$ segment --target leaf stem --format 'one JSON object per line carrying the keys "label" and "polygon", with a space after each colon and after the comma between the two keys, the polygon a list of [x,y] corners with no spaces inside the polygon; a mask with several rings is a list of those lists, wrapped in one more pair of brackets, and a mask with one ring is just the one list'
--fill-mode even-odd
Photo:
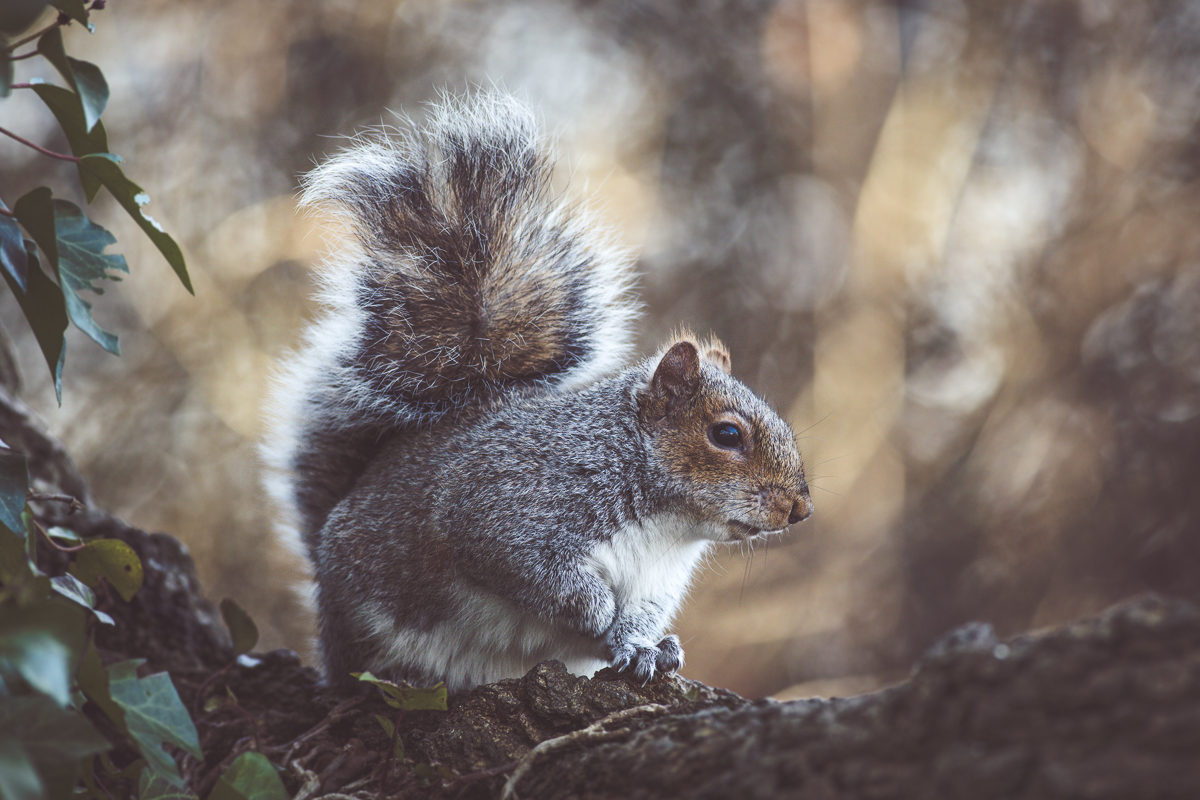
{"label": "leaf stem", "polygon": [[33,525],[43,534],[47,541],[52,547],[60,552],[68,553],[77,552],[85,548],[87,544],[81,544],[77,546],[64,546],[56,543],[45,528],[39,523],[35,521]]}
{"label": "leaf stem", "polygon": [[54,152],[40,146],[0,126],[0,133],[4,134],[42,154],[58,159],[75,163],[80,163],[81,159],[78,157]]}
{"label": "leaf stem", "polygon": [[65,24],[57,19],[56,21],[30,35],[11,44],[6,48],[7,52],[11,52],[17,48],[29,42],[36,40],[45,33],[55,28]]}
{"label": "leaf stem", "polygon": [[7,216],[5,217],[15,218],[15,213],[3,208],[0,208],[0,215]]}
{"label": "leaf stem", "polygon": [[39,50],[34,50],[20,55],[9,56],[9,60],[12,61],[23,60],[39,55]]}

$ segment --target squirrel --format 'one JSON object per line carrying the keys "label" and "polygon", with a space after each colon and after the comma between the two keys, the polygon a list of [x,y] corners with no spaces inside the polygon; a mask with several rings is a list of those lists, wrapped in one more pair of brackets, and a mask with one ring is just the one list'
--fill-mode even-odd
{"label": "squirrel", "polygon": [[494,92],[433,105],[426,124],[403,131],[365,133],[305,177],[302,206],[330,207],[350,235],[326,271],[323,315],[313,324],[278,386],[275,425],[264,449],[276,498],[314,567],[321,656],[328,684],[349,685],[358,671],[417,686],[444,680],[451,693],[521,674],[549,657],[580,675],[610,664],[644,681],[683,666],[684,650],[667,628],[712,542],[753,542],[811,516],[813,508],[794,431],[731,372],[725,346],[683,331],[654,357],[629,364],[633,323],[638,314],[630,261],[583,206],[554,197],[549,149],[528,106]]}

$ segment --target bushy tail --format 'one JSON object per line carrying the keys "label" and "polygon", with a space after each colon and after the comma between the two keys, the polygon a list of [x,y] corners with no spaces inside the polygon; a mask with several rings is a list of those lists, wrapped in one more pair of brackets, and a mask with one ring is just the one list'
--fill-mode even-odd
{"label": "bushy tail", "polygon": [[309,546],[329,511],[351,488],[378,443],[390,432],[411,425],[435,425],[523,386],[569,391],[621,367],[627,359],[636,304],[631,297],[629,259],[610,246],[597,224],[582,210],[554,197],[550,191],[551,163],[531,111],[511,98],[485,93],[468,99],[452,99],[434,109],[424,127],[400,135],[369,134],[313,171],[306,179],[303,204],[333,208],[353,235],[352,245],[329,266],[325,317],[315,324],[278,393],[280,417],[266,457],[285,482],[276,493],[296,508],[301,536]]}

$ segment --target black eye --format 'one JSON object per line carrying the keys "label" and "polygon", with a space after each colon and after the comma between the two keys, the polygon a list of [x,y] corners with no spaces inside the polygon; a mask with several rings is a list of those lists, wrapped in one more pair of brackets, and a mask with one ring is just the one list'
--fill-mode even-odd
{"label": "black eye", "polygon": [[710,433],[714,442],[721,446],[729,448],[737,448],[741,446],[742,442],[742,432],[736,425],[729,423],[719,423],[710,428]]}

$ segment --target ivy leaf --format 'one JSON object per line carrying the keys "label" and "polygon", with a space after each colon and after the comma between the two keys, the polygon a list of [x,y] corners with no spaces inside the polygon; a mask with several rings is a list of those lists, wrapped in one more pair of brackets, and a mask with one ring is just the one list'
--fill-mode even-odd
{"label": "ivy leaf", "polygon": [[43,12],[46,5],[46,0],[6,0],[0,4],[0,31],[15,35],[25,30],[32,25]]}
{"label": "ivy leaf", "polygon": [[288,800],[289,797],[277,772],[268,759],[260,753],[247,751],[238,756],[223,775],[218,780],[207,800]]}
{"label": "ivy leaf", "polygon": [[173,759],[163,749],[163,743],[175,744],[200,760],[204,757],[199,745],[197,731],[168,674],[159,673],[138,679],[136,670],[145,660],[131,660],[109,666],[109,689],[113,701],[122,707],[128,731],[151,770],[177,788],[183,788],[184,782]]}
{"label": "ivy leaf", "polygon": [[93,285],[96,280],[120,280],[118,276],[109,275],[110,271],[129,272],[124,256],[104,254],[105,248],[117,240],[104,228],[91,222],[75,204],[62,200],[55,200],[53,206],[59,253],[59,283],[64,293],[68,314],[76,326],[109,352],[120,355],[117,337],[101,329],[92,318],[91,305],[80,297],[79,292],[86,289],[100,295],[104,290]]}
{"label": "ivy leaf", "polygon": [[[28,265],[28,260],[25,249],[23,236],[15,218],[4,214],[0,214],[0,265],[9,277],[24,291],[26,287],[26,280]],[[7,207],[0,200],[0,209],[7,211]]]}
{"label": "ivy leaf", "polygon": [[15,296],[33,332],[53,377],[58,401],[61,405],[61,377],[65,354],[65,333],[68,321],[64,298],[61,289],[47,277],[41,268],[34,243],[25,240],[28,263],[27,286],[23,291],[6,271],[1,273]]}
{"label": "ivy leaf", "polygon": [[70,702],[71,679],[83,649],[84,623],[82,612],[75,606],[53,599],[46,599],[24,606],[9,604],[0,607],[0,664],[7,668],[4,672],[17,673],[34,689],[64,707]]}
{"label": "ivy leaf", "polygon": [[105,108],[109,95],[108,85],[101,71],[93,64],[72,58],[66,55],[63,45],[61,28],[56,26],[48,31],[39,38],[37,51],[53,65],[79,97],[84,116],[84,128],[88,133],[94,128]]}
{"label": "ivy leaf", "polygon": [[49,4],[63,12],[73,20],[85,25],[90,32],[94,32],[94,26],[89,22],[88,13],[85,0],[49,0]]}
{"label": "ivy leaf", "polygon": [[174,787],[171,783],[150,769],[144,769],[141,774],[139,782],[137,796],[138,800],[197,800],[197,796],[186,790]]}
{"label": "ivy leaf", "polygon": [[394,708],[407,711],[426,710],[447,711],[447,687],[442,681],[428,688],[418,688],[405,684],[401,686],[389,681],[377,678],[371,672],[352,673],[358,680],[375,685],[382,693],[387,704]]}
{"label": "ivy leaf", "polygon": [[51,188],[41,186],[30,191],[17,200],[13,208],[16,217],[45,255],[53,270],[57,270],[58,262],[58,252],[55,231],[54,205]]}
{"label": "ivy leaf", "polygon": [[21,538],[25,539],[25,530],[21,515],[25,507],[29,481],[25,454],[6,448],[0,447],[0,523]]}
{"label": "ivy leaf", "polygon": [[103,664],[93,642],[89,642],[82,659],[76,678],[79,686],[86,698],[96,705],[113,723],[123,734],[129,735],[123,707],[114,701],[110,692],[109,673]]}
{"label": "ivy leaf", "polygon": [[[64,88],[48,84],[33,84],[32,89],[55,116],[68,141],[72,153],[77,157],[97,153],[105,153],[109,150],[106,131],[101,120],[92,127],[88,126],[87,119],[80,96]],[[84,168],[82,164],[77,165],[87,201],[92,202],[102,186],[101,182]]]}
{"label": "ivy leaf", "polygon": [[101,539],[87,543],[83,549],[77,553],[76,561],[68,567],[68,572],[90,588],[95,589],[99,587],[99,579],[104,578],[128,603],[141,587],[144,579],[144,568],[136,553],[127,543],[114,539]]}
{"label": "ivy leaf", "polygon": [[[5,735],[0,735],[0,795],[8,800],[42,800],[45,794],[41,779],[34,767],[32,758],[19,741]],[[5,703],[0,699],[0,707]]]}
{"label": "ivy leaf", "polygon": [[50,579],[52,589],[65,598],[89,610],[100,622],[110,625],[115,624],[113,618],[106,613],[95,608],[96,599],[93,590],[71,575],[57,576]]}
{"label": "ivy leaf", "polygon": [[161,227],[155,220],[142,211],[142,206],[148,203],[150,198],[140,187],[125,176],[119,165],[120,158],[110,153],[96,153],[83,156],[80,165],[82,170],[101,182],[134,219],[164,256],[189,293],[194,293],[182,253],[178,245]]}
{"label": "ivy leaf", "polygon": [[44,696],[9,696],[0,698],[0,793],[8,800],[68,800],[76,780],[79,759],[110,749],[110,745],[81,714],[61,709]]}
{"label": "ivy leaf", "polygon": [[259,635],[256,625],[250,616],[234,601],[230,598],[224,598],[220,604],[220,609],[223,619],[231,634],[235,657],[251,651],[257,643]]}

